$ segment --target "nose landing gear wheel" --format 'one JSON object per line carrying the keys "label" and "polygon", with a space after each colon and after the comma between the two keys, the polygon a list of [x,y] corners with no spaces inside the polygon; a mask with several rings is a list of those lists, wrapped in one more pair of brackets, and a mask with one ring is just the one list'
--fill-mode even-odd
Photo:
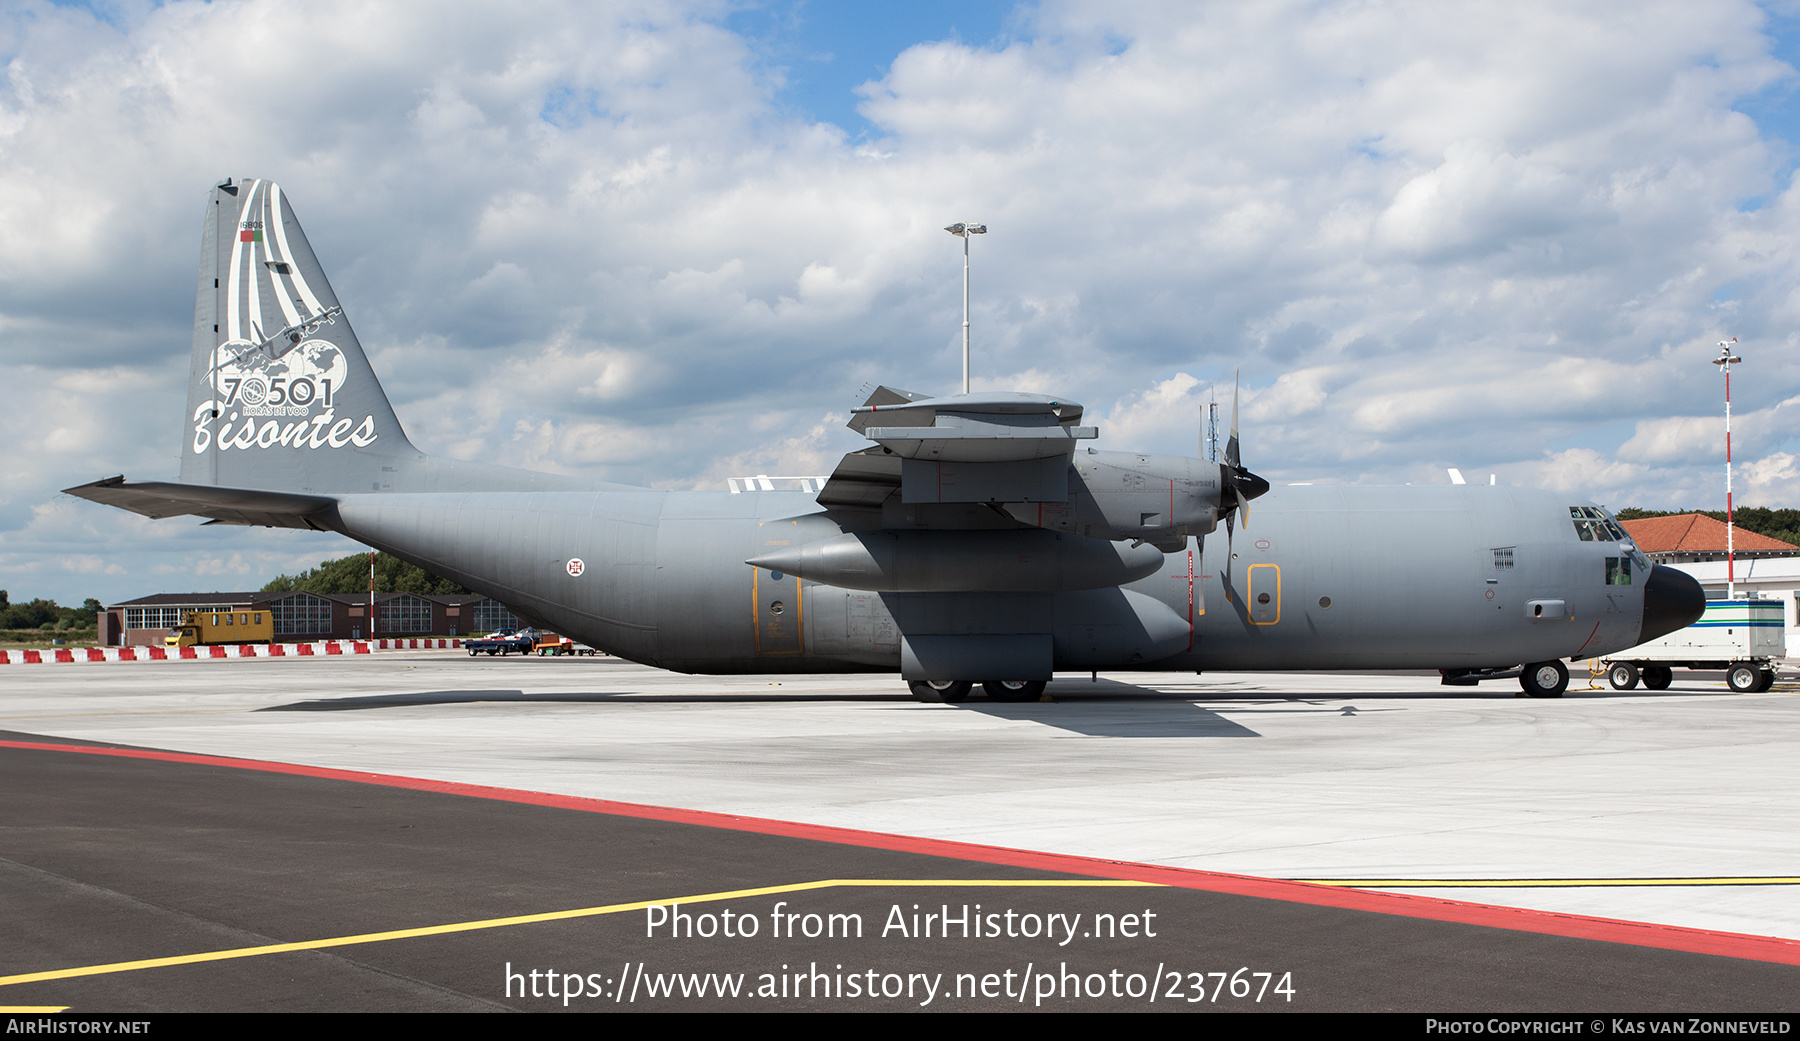
{"label": "nose landing gear wheel", "polygon": [[1003,702],[1024,702],[1038,700],[1046,686],[1045,681],[985,681],[982,685],[987,695],[991,700]]}
{"label": "nose landing gear wheel", "polygon": [[1559,660],[1526,665],[1521,672],[1520,679],[1521,687],[1527,696],[1539,698],[1561,698],[1568,684],[1569,675],[1567,667]]}
{"label": "nose landing gear wheel", "polygon": [[923,702],[959,703],[967,697],[974,684],[970,681],[909,681],[909,688],[916,699]]}

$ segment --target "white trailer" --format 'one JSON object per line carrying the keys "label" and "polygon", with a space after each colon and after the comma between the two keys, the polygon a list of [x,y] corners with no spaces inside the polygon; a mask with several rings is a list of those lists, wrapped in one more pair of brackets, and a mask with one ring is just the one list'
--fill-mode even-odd
{"label": "white trailer", "polygon": [[1672,683],[1672,667],[1725,670],[1727,685],[1737,693],[1765,691],[1773,684],[1779,659],[1785,656],[1785,623],[1781,600],[1753,598],[1707,601],[1702,619],[1686,628],[1602,659],[1612,686],[1623,691],[1635,688],[1641,679],[1647,689],[1663,690]]}

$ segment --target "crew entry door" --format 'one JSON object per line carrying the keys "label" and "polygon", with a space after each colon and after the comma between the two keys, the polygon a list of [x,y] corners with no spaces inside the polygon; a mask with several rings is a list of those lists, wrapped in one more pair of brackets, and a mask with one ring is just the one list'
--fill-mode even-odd
{"label": "crew entry door", "polygon": [[1247,569],[1248,587],[1248,605],[1250,620],[1253,625],[1276,625],[1281,619],[1281,578],[1279,565],[1270,563],[1252,565]]}
{"label": "crew entry door", "polygon": [[760,655],[797,655],[803,652],[802,629],[802,582],[797,576],[755,568],[753,574],[753,608],[755,619],[756,653]]}

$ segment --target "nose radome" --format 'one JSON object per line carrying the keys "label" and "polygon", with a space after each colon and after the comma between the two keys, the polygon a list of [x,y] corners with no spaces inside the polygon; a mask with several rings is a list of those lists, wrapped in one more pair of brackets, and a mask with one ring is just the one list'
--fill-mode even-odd
{"label": "nose radome", "polygon": [[1663,565],[1653,565],[1645,585],[1643,614],[1639,642],[1646,642],[1686,627],[1699,620],[1705,611],[1705,593],[1697,580],[1683,571]]}

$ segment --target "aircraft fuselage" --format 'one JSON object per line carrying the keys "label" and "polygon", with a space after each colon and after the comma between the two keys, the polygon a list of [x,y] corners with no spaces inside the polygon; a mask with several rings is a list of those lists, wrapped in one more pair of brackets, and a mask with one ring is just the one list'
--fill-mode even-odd
{"label": "aircraft fuselage", "polygon": [[801,493],[620,491],[509,493],[352,494],[339,497],[338,518],[345,533],[493,596],[548,625],[616,655],[664,668],[704,673],[890,670],[901,667],[901,635],[1049,635],[1057,669],[1118,668],[1207,669],[1482,668],[1608,652],[1638,643],[1646,573],[1620,584],[1621,543],[1578,539],[1567,495],[1484,486],[1314,487],[1279,488],[1258,501],[1254,524],[1228,540],[1222,530],[1165,556],[1159,572],[1117,588],[1066,591],[880,592],[845,588],[744,564],[749,558],[854,529]]}

